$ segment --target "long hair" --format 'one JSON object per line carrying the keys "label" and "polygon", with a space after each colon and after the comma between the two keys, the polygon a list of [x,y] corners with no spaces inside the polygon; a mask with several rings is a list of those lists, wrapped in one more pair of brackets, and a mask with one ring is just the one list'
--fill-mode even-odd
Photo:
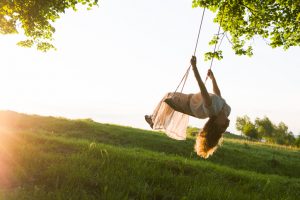
{"label": "long hair", "polygon": [[199,133],[196,139],[195,150],[196,154],[206,159],[207,158],[214,153],[222,141],[222,135],[225,131],[226,129],[229,125],[229,121],[222,127],[219,126],[214,123],[217,117],[213,116],[208,119],[203,128]]}

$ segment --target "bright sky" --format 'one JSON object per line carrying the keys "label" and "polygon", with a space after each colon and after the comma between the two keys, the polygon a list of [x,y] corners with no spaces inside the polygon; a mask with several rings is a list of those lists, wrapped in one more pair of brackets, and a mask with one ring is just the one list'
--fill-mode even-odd
{"label": "bright sky", "polygon": [[[201,19],[202,9],[191,9],[192,1],[166,0],[139,1],[135,0],[126,1],[120,0],[102,0],[98,8],[88,11],[81,9],[77,12],[70,11],[61,17],[55,24],[56,29],[55,44],[58,50],[45,53],[38,52],[34,49],[23,49],[14,44],[20,40],[20,36],[0,36],[0,52],[1,56],[0,75],[0,109],[34,114],[60,116],[71,118],[91,118],[97,121],[125,125],[142,128],[148,128],[143,116],[151,113],[157,103],[166,92],[174,91],[188,66],[190,58],[193,53],[199,24]],[[254,49],[254,56],[250,58],[236,56],[231,49],[229,42],[224,39],[221,48],[224,52],[224,60],[214,62],[213,69],[223,96],[232,108],[229,131],[235,132],[235,122],[237,116],[247,115],[253,120],[257,117],[267,116],[275,123],[284,122],[295,135],[300,133],[299,117],[300,113],[300,47],[295,47],[285,51],[281,49],[273,49],[266,45],[265,41],[258,38],[251,42]],[[208,46],[209,39],[217,32],[217,25],[212,22],[213,13],[206,12],[197,53],[199,69],[203,79],[209,67],[209,62],[204,62],[204,52],[213,50],[213,46]],[[183,92],[187,93],[198,92],[197,84],[192,73]],[[190,119],[191,125],[201,127],[206,120]],[[211,91],[211,85],[207,82],[207,86]]]}

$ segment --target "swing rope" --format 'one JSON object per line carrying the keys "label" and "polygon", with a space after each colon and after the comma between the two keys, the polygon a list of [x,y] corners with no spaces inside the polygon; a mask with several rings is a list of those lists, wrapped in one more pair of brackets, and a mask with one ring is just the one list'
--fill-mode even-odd
{"label": "swing rope", "polygon": [[[195,50],[194,48],[194,53],[193,55],[195,56],[197,49],[198,44],[201,31],[204,17],[206,8],[203,9],[203,10],[200,24],[197,37],[196,41]],[[183,81],[182,89],[181,87],[181,92],[182,92],[188,77],[189,72],[191,68],[191,64],[190,64],[187,70],[184,75],[179,84],[174,92],[174,94],[175,94],[182,83]]]}
{"label": "swing rope", "polygon": [[[191,68],[191,63],[188,68],[180,82],[173,94],[173,95],[175,94],[182,83],[183,81],[183,83],[181,90],[181,94],[183,90],[185,85]],[[204,8],[203,11],[200,24],[195,46],[194,53],[193,55],[195,56],[197,49],[198,44],[201,31],[204,17],[206,8]],[[218,30],[217,36],[219,37],[222,23],[223,21],[223,17],[224,13],[223,11],[220,23]],[[209,70],[210,69],[211,69],[213,64],[214,58],[215,57],[212,57]],[[216,49],[218,42],[215,43],[213,54],[214,53],[215,55]],[[222,39],[218,47],[218,51],[221,45]],[[208,78],[208,76],[206,76],[205,83],[205,85]],[[223,9],[224,11],[224,6]]]}
{"label": "swing rope", "polygon": [[[214,48],[214,52],[213,52],[215,55],[217,45],[219,40],[219,38],[221,27],[223,20],[224,12],[225,11],[223,11],[220,23],[218,30],[217,36],[218,38],[217,43],[216,41]],[[214,55],[211,60],[210,67],[209,69],[211,69],[213,64],[214,59]],[[218,52],[220,47],[220,46],[222,42],[224,36],[223,36],[220,42],[220,45],[218,47]],[[206,76],[205,83],[205,85],[208,78],[208,76]],[[224,10],[224,8],[222,9]]]}

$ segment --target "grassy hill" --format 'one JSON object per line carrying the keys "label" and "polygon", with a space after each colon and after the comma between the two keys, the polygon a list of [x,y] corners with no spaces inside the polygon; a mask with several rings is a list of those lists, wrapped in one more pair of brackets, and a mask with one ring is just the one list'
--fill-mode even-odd
{"label": "grassy hill", "polygon": [[0,114],[0,199],[26,199],[30,200],[77,199],[177,199],[181,200],[188,199],[244,199],[300,199],[300,149],[250,142],[237,137],[226,137],[223,144],[213,156],[206,160],[197,157],[193,151],[194,139],[190,138],[185,141],[178,141],[170,139],[162,133],[114,125],[97,123],[89,119],[81,120],[70,120],[62,118],[31,116],[3,110]]}

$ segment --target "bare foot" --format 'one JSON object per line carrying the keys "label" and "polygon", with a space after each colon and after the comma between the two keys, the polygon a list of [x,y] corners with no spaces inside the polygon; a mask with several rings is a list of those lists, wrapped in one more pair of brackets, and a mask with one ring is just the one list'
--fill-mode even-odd
{"label": "bare foot", "polygon": [[148,124],[149,124],[152,129],[153,129],[153,122],[151,116],[147,115],[145,115],[145,119]]}

